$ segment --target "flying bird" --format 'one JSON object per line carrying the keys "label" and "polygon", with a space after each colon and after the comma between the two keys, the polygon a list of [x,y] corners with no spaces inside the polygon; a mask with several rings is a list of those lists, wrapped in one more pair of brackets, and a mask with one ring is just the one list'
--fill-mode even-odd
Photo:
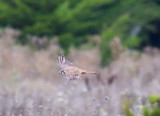
{"label": "flying bird", "polygon": [[61,70],[60,69],[59,74],[63,76],[67,81],[76,80],[80,79],[82,73],[83,74],[98,74],[97,72],[93,71],[84,70],[79,68],[75,66],[73,62],[70,62],[72,61],[68,58],[66,58],[61,54],[59,54],[57,58],[59,66],[60,66]]}

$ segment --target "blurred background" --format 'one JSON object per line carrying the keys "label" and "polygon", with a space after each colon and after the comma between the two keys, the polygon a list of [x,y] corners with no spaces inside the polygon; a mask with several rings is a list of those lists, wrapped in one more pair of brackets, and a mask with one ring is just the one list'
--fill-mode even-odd
{"label": "blurred background", "polygon": [[[88,116],[160,116],[160,58],[160,0],[141,0],[137,1],[133,0],[59,0],[41,0],[37,1],[29,0],[0,0],[0,105],[0,116]],[[60,69],[57,62],[57,57],[58,53],[63,53],[73,61],[75,65],[83,69],[94,70],[99,72],[99,76],[91,75],[84,75],[80,80],[68,82],[57,73]]]}

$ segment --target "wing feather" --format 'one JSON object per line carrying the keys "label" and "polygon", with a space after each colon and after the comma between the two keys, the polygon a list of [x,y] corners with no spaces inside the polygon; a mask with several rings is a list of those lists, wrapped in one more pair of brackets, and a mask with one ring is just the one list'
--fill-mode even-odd
{"label": "wing feather", "polygon": [[62,54],[59,54],[57,58],[58,63],[61,68],[64,68],[68,66],[74,66],[74,62],[73,64],[69,58],[65,58]]}

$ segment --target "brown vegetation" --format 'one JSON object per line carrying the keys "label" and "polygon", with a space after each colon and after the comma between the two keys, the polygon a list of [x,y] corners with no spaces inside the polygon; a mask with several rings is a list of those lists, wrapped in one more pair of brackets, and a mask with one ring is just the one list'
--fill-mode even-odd
{"label": "brown vegetation", "polygon": [[[56,58],[58,53],[61,49],[58,45],[56,39],[47,48],[39,50],[32,50],[27,46],[22,46],[14,43],[20,32],[9,28],[6,28],[0,32],[1,39],[0,40],[0,110],[0,116],[38,116],[42,115],[47,116],[95,116],[122,116],[124,115],[121,109],[123,101],[126,98],[133,102],[132,105],[132,111],[137,114],[141,114],[141,109],[140,105],[146,105],[146,97],[150,94],[159,94],[160,88],[160,70],[160,53],[159,49],[147,47],[143,53],[141,53],[124,49],[117,55],[117,48],[114,47],[115,43],[111,43],[115,60],[111,64],[104,68],[100,67],[100,60],[99,47],[97,46],[92,49],[85,49],[77,50],[71,47],[69,56],[77,66],[84,69],[97,70],[101,74],[100,83],[94,75],[87,75],[80,80],[67,83],[65,79],[61,78],[58,74],[59,69]],[[121,43],[116,40],[116,47]]]}

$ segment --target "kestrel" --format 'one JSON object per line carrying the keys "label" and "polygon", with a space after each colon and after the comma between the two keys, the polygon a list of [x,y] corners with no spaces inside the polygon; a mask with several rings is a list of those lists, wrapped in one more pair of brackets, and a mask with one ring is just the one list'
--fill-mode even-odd
{"label": "kestrel", "polygon": [[75,64],[71,62],[69,58],[65,58],[62,54],[59,54],[57,58],[59,66],[60,66],[61,70],[59,71],[59,75],[60,74],[64,77],[65,77],[67,81],[76,80],[80,79],[82,73],[83,74],[88,74],[86,73],[91,74],[97,74],[97,72],[93,71],[84,70],[79,68],[74,65]]}

